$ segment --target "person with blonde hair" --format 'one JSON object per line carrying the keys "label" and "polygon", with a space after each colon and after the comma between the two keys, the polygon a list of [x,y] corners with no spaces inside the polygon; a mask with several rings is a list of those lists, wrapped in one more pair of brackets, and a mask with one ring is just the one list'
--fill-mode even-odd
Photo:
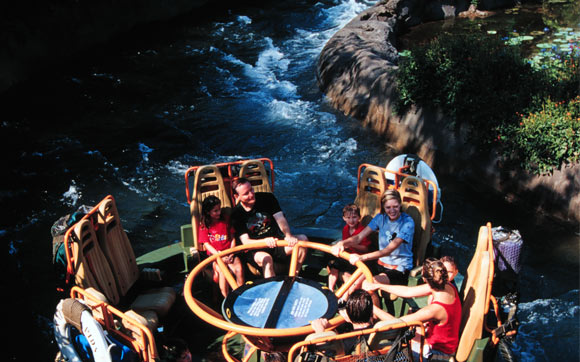
{"label": "person with blonde hair", "polygon": [[[422,274],[425,284],[410,287],[406,286],[364,282],[363,289],[370,291],[380,290],[405,298],[428,296],[428,305],[413,313],[400,317],[403,322],[421,321],[426,324],[426,345],[423,351],[423,356],[430,359],[433,354],[446,358],[455,354],[459,341],[459,332],[461,321],[461,302],[456,288],[449,283],[447,271],[442,261],[434,258],[429,258],[423,263]],[[374,311],[376,317],[385,320],[394,318],[393,316],[379,308],[375,306]],[[415,352],[419,353],[418,349],[419,341],[415,340],[412,346]]]}
{"label": "person with blonde hair", "polygon": [[375,273],[380,275],[376,278],[384,283],[397,284],[407,284],[409,272],[413,266],[413,251],[414,221],[408,214],[401,212],[402,201],[399,192],[394,189],[389,189],[383,193],[381,200],[381,210],[361,232],[339,242],[332,247],[332,252],[335,256],[352,245],[357,245],[374,231],[378,231],[378,250],[358,255],[354,254],[350,256],[350,263],[354,265],[358,261],[377,260]]}

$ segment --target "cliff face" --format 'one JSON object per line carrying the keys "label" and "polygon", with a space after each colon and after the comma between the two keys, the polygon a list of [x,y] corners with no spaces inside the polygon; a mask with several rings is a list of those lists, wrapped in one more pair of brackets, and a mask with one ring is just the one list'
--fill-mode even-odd
{"label": "cliff face", "polygon": [[[420,23],[424,15],[431,20],[457,15],[469,6],[456,1],[455,6],[444,2],[430,1],[427,9],[420,0],[393,0],[380,3],[360,14],[331,38],[320,54],[317,70],[317,77],[320,88],[334,107],[355,118],[385,137],[391,147],[405,153],[416,153],[441,174],[453,174],[481,188],[492,189],[505,195],[508,201],[519,203],[528,210],[533,210],[575,222],[580,221],[580,165],[568,166],[550,176],[534,176],[522,171],[502,169],[495,155],[480,155],[470,145],[462,132],[452,132],[446,127],[448,123],[439,112],[415,107],[401,116],[394,113],[395,88],[393,71],[397,69],[396,34],[402,27]],[[433,3],[438,3],[438,10]]]}
{"label": "cliff face", "polygon": [[99,1],[77,0],[21,0],[3,5],[0,14],[0,72],[0,93],[11,86],[24,80],[39,69],[66,59],[79,52],[97,44],[106,42],[121,33],[128,31],[137,25],[169,19],[207,4],[208,0],[119,0]]}

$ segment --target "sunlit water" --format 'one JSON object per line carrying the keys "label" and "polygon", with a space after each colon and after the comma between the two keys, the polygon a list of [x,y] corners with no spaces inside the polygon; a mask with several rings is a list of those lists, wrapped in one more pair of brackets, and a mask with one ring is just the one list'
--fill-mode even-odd
{"label": "sunlit water", "polygon": [[[267,156],[276,163],[276,193],[292,226],[342,227],[341,208],[355,198],[356,170],[361,162],[383,165],[392,157],[381,139],[361,127],[359,122],[345,117],[328,106],[317,87],[315,77],[316,58],[327,40],[344,24],[372,3],[339,0],[271,5],[254,8],[242,8],[205,18],[186,16],[172,22],[133,33],[107,46],[84,55],[90,59],[49,70],[3,97],[2,137],[6,170],[1,195],[4,208],[0,236],[5,242],[14,276],[8,286],[19,289],[22,302],[17,303],[23,316],[22,331],[39,347],[26,352],[39,355],[34,360],[51,360],[57,350],[51,336],[52,315],[57,302],[51,265],[50,227],[56,219],[83,204],[94,204],[108,194],[114,195],[137,254],[179,239],[179,226],[190,221],[185,195],[184,172],[191,165]],[[471,257],[479,226],[486,222],[521,229],[527,244],[522,279],[521,332],[513,348],[522,361],[549,361],[559,357],[578,357],[578,238],[562,226],[536,228],[495,197],[472,192],[465,185],[450,179],[441,179],[445,215],[434,236],[444,253],[456,256],[463,271]]]}

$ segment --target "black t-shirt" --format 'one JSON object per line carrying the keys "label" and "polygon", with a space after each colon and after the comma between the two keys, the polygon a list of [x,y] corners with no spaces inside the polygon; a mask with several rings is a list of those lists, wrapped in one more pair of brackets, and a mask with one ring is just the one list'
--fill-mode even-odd
{"label": "black t-shirt", "polygon": [[234,209],[231,216],[232,224],[235,230],[236,239],[247,232],[251,239],[260,239],[268,237],[272,237],[283,238],[283,234],[279,228],[277,223],[273,216],[275,214],[282,211],[278,202],[274,195],[270,193],[259,192],[255,194],[255,203],[253,208],[249,212],[244,209],[240,203]]}

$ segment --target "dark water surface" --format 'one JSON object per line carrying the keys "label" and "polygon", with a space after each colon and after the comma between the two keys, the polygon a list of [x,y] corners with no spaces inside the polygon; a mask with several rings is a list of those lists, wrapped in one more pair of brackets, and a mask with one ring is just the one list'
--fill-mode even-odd
{"label": "dark water surface", "polygon": [[[342,227],[341,208],[355,199],[356,169],[362,162],[385,165],[393,156],[379,137],[329,107],[315,84],[315,65],[318,54],[332,34],[371,3],[343,0],[317,2],[305,1],[241,8],[208,16],[186,16],[166,24],[156,24],[120,38],[113,44],[87,53],[81,60],[43,70],[36,78],[1,96],[0,139],[2,143],[4,169],[0,192],[3,208],[0,236],[8,254],[8,273],[3,292],[10,297],[11,316],[19,321],[11,330],[9,342],[30,341],[30,348],[9,348],[9,360],[52,360],[57,350],[52,337],[52,317],[57,300],[51,262],[50,226],[56,219],[83,204],[95,204],[108,194],[114,195],[137,255],[179,239],[179,226],[189,222],[189,211],[185,198],[184,171],[192,165],[257,157],[270,157],[276,165],[276,193],[292,226]],[[463,271],[471,257],[479,226],[487,222],[521,230],[526,242],[521,284],[520,333],[514,347],[520,361],[550,361],[561,357],[578,358],[579,321],[578,278],[578,236],[564,224],[532,225],[530,215],[510,207],[494,195],[476,193],[456,180],[444,178],[440,180],[445,208],[443,223],[436,225],[435,240],[442,245],[444,253],[456,256]]]}

